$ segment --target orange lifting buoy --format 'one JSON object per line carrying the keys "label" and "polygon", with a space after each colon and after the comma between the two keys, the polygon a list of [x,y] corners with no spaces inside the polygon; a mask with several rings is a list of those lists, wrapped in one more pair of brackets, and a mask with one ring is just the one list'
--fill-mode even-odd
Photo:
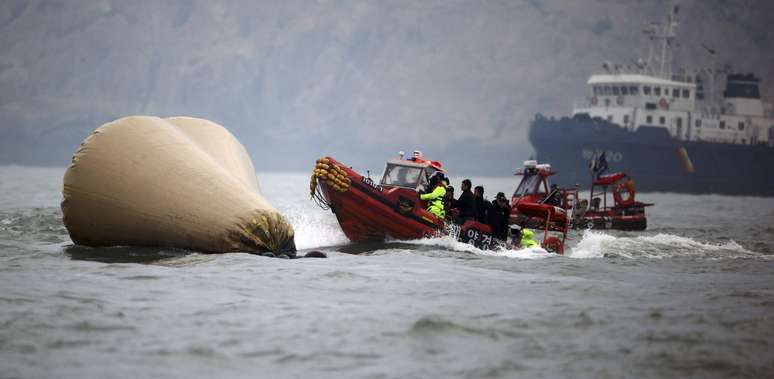
{"label": "orange lifting buoy", "polygon": [[590,104],[593,106],[597,105],[598,101],[598,98],[595,96],[593,96],[590,101]]}
{"label": "orange lifting buoy", "polygon": [[669,104],[665,98],[661,98],[658,104],[659,104],[659,107],[663,109],[667,109],[669,108]]}
{"label": "orange lifting buoy", "polygon": [[[626,181],[619,183],[615,188],[613,192],[613,196],[616,204],[621,205],[630,205],[634,203],[635,199],[635,189],[634,182],[630,179]],[[627,196],[624,198],[624,194]]]}

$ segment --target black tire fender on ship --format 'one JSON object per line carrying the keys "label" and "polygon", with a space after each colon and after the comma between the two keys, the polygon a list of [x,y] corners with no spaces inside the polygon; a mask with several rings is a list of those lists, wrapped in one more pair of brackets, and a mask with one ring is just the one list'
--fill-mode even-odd
{"label": "black tire fender on ship", "polygon": [[[635,199],[635,189],[634,182],[630,179],[626,181],[620,183],[614,188],[613,195],[615,203],[619,205],[630,205],[634,203]],[[626,196],[624,199],[624,194]]]}

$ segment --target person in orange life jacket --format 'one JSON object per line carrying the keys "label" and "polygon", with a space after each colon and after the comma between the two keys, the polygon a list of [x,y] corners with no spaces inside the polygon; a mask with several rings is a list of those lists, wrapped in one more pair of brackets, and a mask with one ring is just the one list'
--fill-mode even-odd
{"label": "person in orange life jacket", "polygon": [[446,185],[443,173],[439,172],[435,172],[430,178],[430,184],[428,187],[432,191],[428,193],[420,195],[420,199],[427,202],[427,210],[436,216],[441,219],[445,219],[444,201],[444,197],[446,194]]}

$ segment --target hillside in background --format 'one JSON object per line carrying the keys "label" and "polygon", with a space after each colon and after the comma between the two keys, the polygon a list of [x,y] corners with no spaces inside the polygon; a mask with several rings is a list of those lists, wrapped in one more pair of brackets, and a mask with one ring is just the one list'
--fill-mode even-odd
{"label": "hillside in background", "polygon": [[[585,79],[605,61],[628,63],[645,53],[640,30],[644,23],[663,19],[667,2],[595,0],[583,1],[388,1],[360,2],[338,1],[9,1],[0,1],[0,163],[66,165],[80,141],[101,123],[129,114],[188,115],[208,118],[227,126],[247,147],[259,170],[309,170],[314,159],[328,153],[361,168],[379,169],[387,154],[419,148],[458,172],[497,175],[507,174],[533,151],[526,139],[527,124],[535,113],[567,115],[575,98],[585,95]],[[680,52],[678,60],[692,68],[710,64],[701,43],[718,50],[715,62],[763,77],[763,96],[774,101],[774,27],[774,4],[769,0],[723,1],[681,1]]]}

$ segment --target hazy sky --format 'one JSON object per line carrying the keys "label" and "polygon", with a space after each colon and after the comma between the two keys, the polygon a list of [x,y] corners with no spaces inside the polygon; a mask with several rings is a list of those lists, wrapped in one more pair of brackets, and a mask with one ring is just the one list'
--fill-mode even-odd
{"label": "hazy sky", "polygon": [[[248,148],[259,170],[308,170],[314,158],[326,154],[349,160],[353,166],[379,167],[387,154],[418,148],[458,170],[471,173],[508,174],[515,165],[532,153],[525,131],[535,112],[560,115],[569,113],[574,99],[584,95],[585,81],[605,60],[627,62],[645,53],[639,30],[645,22],[663,18],[667,2],[658,1],[304,1],[2,1],[0,10],[0,163],[17,162],[65,166],[80,141],[92,130],[111,119],[133,114],[201,116],[227,126]],[[701,42],[718,50],[716,61],[763,77],[764,95],[774,98],[774,29],[769,25],[774,16],[773,1],[693,1],[682,1],[681,61],[693,67],[709,64]]]}

